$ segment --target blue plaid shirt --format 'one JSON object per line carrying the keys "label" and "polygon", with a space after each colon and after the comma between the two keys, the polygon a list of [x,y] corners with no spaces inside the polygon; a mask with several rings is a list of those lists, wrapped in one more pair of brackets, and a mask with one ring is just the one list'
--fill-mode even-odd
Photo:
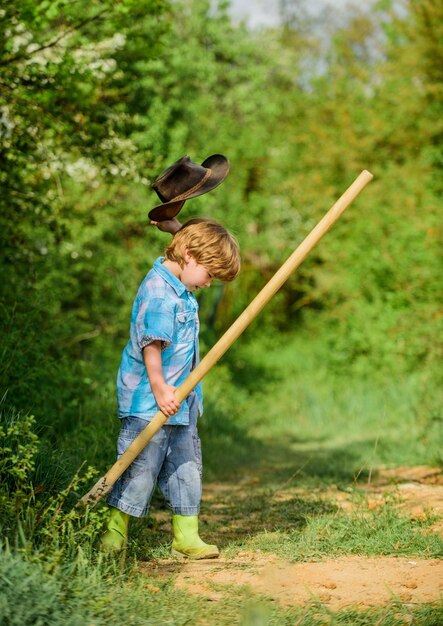
{"label": "blue plaid shirt", "polygon": [[[166,384],[180,386],[188,376],[199,360],[198,334],[199,330],[198,305],[196,298],[184,285],[181,281],[162,265],[164,257],[159,257],[139,287],[132,309],[130,328],[130,338],[123,352],[117,379],[118,413],[120,418],[133,416],[150,421],[159,409],[150,385],[143,359],[142,349],[157,339],[161,341],[162,369]],[[176,414],[170,417],[166,423],[173,425],[187,425],[189,421],[189,412],[188,403],[184,401]],[[200,383],[195,389],[198,399],[200,415],[202,412],[202,393]]]}

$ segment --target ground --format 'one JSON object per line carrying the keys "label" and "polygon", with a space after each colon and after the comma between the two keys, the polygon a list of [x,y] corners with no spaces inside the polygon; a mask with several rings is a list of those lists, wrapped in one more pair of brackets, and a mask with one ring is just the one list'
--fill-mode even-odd
{"label": "ground", "polygon": [[272,598],[283,606],[302,606],[315,599],[335,611],[350,606],[364,608],[388,603],[395,597],[406,603],[422,604],[436,602],[442,590],[443,562],[436,560],[411,560],[398,558],[353,556],[326,560],[321,562],[289,564],[274,555],[244,552],[232,559],[224,557],[217,560],[188,562],[183,565],[173,564],[167,561],[159,562],[156,567],[159,576],[175,576],[175,586],[213,601],[221,600],[224,593],[231,592],[231,585],[247,585],[252,592]]}
{"label": "ground", "polygon": [[[290,525],[299,526],[301,518],[294,517],[293,511],[305,508],[309,516],[315,512],[326,514],[336,511],[338,515],[357,513],[375,520],[387,505],[397,514],[419,524],[418,533],[441,535],[443,527],[443,474],[439,468],[421,467],[380,468],[353,489],[340,489],[335,486],[311,488],[284,485],[277,489],[263,493],[260,476],[245,477],[236,484],[211,483],[205,486],[204,513],[201,517],[202,535],[215,528],[223,549],[220,559],[207,561],[182,561],[169,558],[159,558],[140,564],[141,570],[156,578],[160,587],[150,583],[149,589],[155,593],[166,580],[173,583],[175,587],[214,602],[220,602],[236,588],[243,589],[284,607],[303,606],[311,602],[318,602],[332,611],[348,608],[363,608],[387,605],[396,599],[407,606],[439,603],[443,589],[443,560],[422,555],[407,556],[401,538],[390,547],[394,554],[342,554],[337,556],[309,553],[307,558],[288,555],[279,543],[282,529],[287,530]],[[161,511],[155,514],[156,522],[165,533],[169,531],[168,515]],[[258,528],[267,536],[262,550],[258,541],[251,538]],[[277,550],[272,551],[272,540],[275,535]],[[241,546],[238,539],[242,536],[246,538]]]}

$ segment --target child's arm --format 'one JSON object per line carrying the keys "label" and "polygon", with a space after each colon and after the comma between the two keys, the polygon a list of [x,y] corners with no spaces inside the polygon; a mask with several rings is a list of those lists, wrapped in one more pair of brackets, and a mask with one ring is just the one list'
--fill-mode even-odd
{"label": "child's arm", "polygon": [[164,379],[162,370],[161,349],[161,341],[155,341],[147,345],[143,350],[143,357],[152,390],[156,401],[162,413],[168,416],[174,415],[181,406],[175,396],[175,387],[167,384]]}

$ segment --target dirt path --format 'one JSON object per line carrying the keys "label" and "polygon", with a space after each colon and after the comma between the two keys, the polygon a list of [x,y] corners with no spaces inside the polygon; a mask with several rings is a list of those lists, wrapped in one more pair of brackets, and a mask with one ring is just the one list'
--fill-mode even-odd
{"label": "dirt path", "polygon": [[241,553],[235,559],[222,558],[210,561],[189,561],[183,564],[174,563],[169,560],[157,563],[153,571],[152,564],[145,570],[162,578],[174,576],[176,587],[212,601],[221,600],[225,594],[232,593],[232,586],[247,586],[252,592],[272,598],[283,606],[299,606],[317,600],[334,610],[350,606],[365,607],[385,604],[397,598],[405,603],[421,604],[434,602],[438,600],[443,591],[443,562],[435,560],[414,560],[381,557],[377,558],[347,557],[317,562],[289,564],[272,555],[253,553]]}
{"label": "dirt path", "polygon": [[[282,607],[307,605],[306,603],[318,601],[333,610],[353,606],[362,608],[386,604],[394,600],[413,605],[437,602],[443,595],[443,561],[434,559],[350,556],[323,560],[318,562],[287,562],[275,555],[258,551],[238,552],[231,558],[226,556],[210,561],[178,561],[170,559],[141,565],[142,570],[163,580],[172,578],[176,587],[209,600],[218,601],[232,592],[232,587],[246,587],[253,593],[266,596],[279,603]],[[360,497],[365,498],[366,509],[376,509],[389,502],[414,520],[432,515],[435,520],[429,532],[441,533],[443,526],[443,476],[440,469],[428,467],[416,467],[379,470],[376,479],[358,485]],[[236,486],[219,484],[208,485],[205,498],[211,502],[206,521],[217,521],[219,533],[229,538],[266,522],[259,507],[247,516],[232,517],[233,508],[226,508],[225,493],[235,498],[235,490],[244,493],[245,483]],[[316,502],[323,501],[350,512],[358,506],[352,493],[332,488],[314,490],[309,494]],[[286,487],[275,491],[268,506],[272,510],[272,506],[303,495],[306,499],[306,489]],[[248,488],[255,489],[251,483]]]}

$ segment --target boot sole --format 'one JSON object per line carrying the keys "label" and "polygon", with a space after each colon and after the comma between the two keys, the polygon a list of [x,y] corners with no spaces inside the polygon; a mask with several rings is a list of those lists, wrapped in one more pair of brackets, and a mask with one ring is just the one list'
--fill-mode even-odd
{"label": "boot sole", "polygon": [[172,548],[171,549],[171,555],[175,557],[181,558],[185,558],[193,560],[213,559],[219,557],[219,552],[215,552],[203,554],[199,556],[193,556],[183,553],[180,552]]}

